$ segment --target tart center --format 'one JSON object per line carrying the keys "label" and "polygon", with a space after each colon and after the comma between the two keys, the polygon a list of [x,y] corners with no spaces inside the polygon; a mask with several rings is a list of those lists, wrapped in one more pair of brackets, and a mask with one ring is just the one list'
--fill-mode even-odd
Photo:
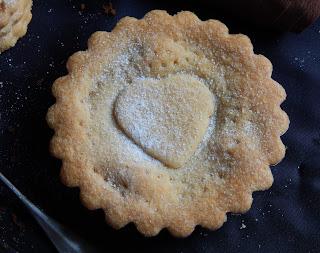
{"label": "tart center", "polygon": [[208,127],[210,118],[214,111],[214,98],[208,87],[198,79],[190,75],[184,74],[176,74],[162,79],[156,79],[152,78],[138,79],[120,93],[115,103],[114,112],[115,118],[119,126],[129,138],[143,149],[147,154],[160,161],[170,168],[178,168],[184,165],[188,159],[192,156],[202,139]]}

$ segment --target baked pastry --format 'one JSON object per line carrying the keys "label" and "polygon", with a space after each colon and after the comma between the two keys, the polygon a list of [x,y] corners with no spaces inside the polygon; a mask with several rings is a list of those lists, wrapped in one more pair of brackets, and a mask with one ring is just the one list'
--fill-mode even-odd
{"label": "baked pastry", "polygon": [[155,235],[163,228],[167,228],[174,236],[188,236],[197,224],[210,229],[217,229],[225,222],[227,212],[245,212],[250,208],[252,201],[252,192],[269,188],[274,180],[268,165],[277,163],[284,157],[285,148],[279,137],[287,130],[289,121],[287,115],[279,108],[286,95],[284,89],[271,78],[272,64],[263,56],[254,54],[250,40],[242,34],[230,35],[226,26],[217,20],[201,21],[191,12],[181,12],[172,17],[164,11],[150,11],[141,21],[131,17],[122,18],[112,32],[95,32],[88,41],[88,50],[75,53],[67,62],[69,74],[56,80],[52,89],[57,102],[48,110],[47,121],[56,132],[51,142],[51,149],[54,155],[63,161],[61,176],[64,183],[71,187],[80,187],[80,196],[85,206],[91,209],[103,208],[108,223],[117,229],[132,221],[139,231],[147,236]]}
{"label": "baked pastry", "polygon": [[9,48],[15,45],[18,39],[25,35],[27,30],[27,27],[32,17],[31,10],[32,4],[32,0],[0,0],[0,53]]}

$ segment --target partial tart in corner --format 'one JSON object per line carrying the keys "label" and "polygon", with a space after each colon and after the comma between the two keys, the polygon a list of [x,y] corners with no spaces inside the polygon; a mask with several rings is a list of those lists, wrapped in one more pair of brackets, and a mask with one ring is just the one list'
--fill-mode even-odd
{"label": "partial tart in corner", "polygon": [[0,53],[12,47],[16,44],[17,40],[25,35],[27,31],[27,27],[32,17],[31,11],[32,5],[32,0],[0,0]]}

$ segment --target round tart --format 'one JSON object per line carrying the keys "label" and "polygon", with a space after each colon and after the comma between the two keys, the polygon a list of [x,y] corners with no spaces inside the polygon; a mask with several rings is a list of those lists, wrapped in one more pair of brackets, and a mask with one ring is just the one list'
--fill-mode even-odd
{"label": "round tart", "polygon": [[188,236],[198,224],[209,229],[217,229],[225,222],[227,212],[245,212],[250,208],[252,201],[252,192],[269,188],[273,181],[269,165],[278,163],[284,156],[286,150],[279,137],[288,129],[289,119],[280,107],[286,96],[284,89],[271,78],[272,64],[263,56],[254,54],[250,40],[242,34],[230,35],[226,26],[217,20],[201,21],[191,12],[181,12],[172,17],[164,11],[150,11],[141,21],[130,17],[123,18],[111,32],[95,32],[88,41],[88,50],[72,55],[67,64],[69,74],[56,80],[53,86],[53,93],[57,101],[49,110],[47,117],[48,123],[56,131],[51,143],[52,153],[63,161],[61,173],[63,182],[70,187],[80,187],[81,199],[86,207],[93,209],[103,208],[107,222],[118,229],[130,222],[134,223],[139,231],[148,236],[156,235],[163,228],[167,228],[174,236]]}
{"label": "round tart", "polygon": [[16,44],[17,40],[25,35],[27,30],[27,27],[32,17],[31,10],[32,4],[32,0],[0,0],[0,53],[13,46]]}

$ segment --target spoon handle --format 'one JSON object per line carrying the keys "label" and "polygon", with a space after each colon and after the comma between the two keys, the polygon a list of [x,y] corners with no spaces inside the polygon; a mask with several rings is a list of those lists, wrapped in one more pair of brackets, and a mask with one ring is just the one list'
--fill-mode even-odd
{"label": "spoon handle", "polygon": [[44,214],[44,213],[26,198],[6,177],[0,172],[0,179],[21,201],[27,208],[45,232],[58,251],[58,252],[69,253],[96,252],[88,244],[66,228],[53,219]]}

